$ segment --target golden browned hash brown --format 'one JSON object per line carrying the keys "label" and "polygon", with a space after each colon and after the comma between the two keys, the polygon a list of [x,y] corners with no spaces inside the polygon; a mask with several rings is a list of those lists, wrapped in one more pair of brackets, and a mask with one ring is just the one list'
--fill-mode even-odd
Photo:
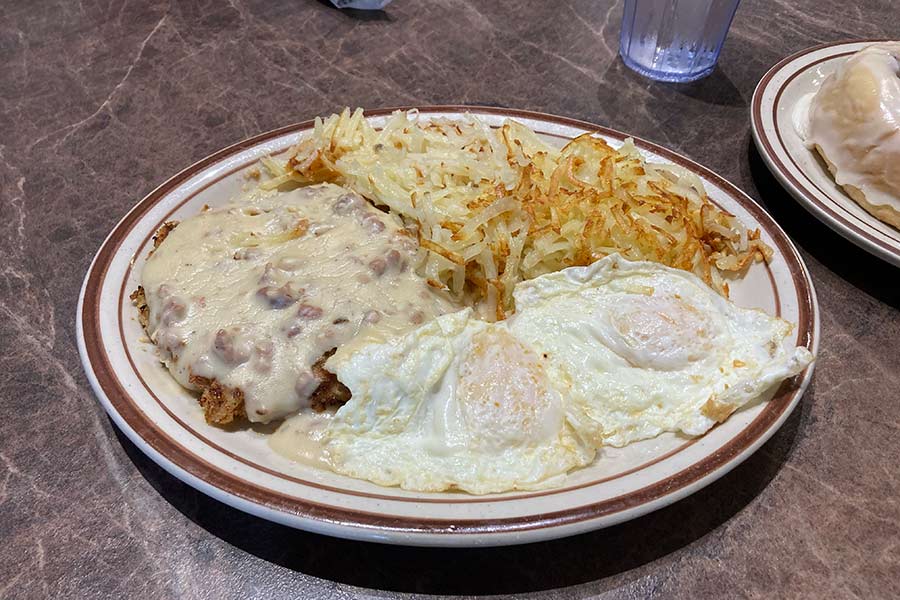
{"label": "golden browned hash brown", "polygon": [[335,353],[336,347],[322,355],[312,366],[313,375],[320,384],[310,397],[311,406],[315,412],[322,412],[329,406],[339,406],[344,404],[352,397],[349,389],[339,381],[335,375],[324,368],[324,363]]}
{"label": "golden browned hash brown", "polygon": [[222,385],[216,380],[195,375],[191,375],[188,381],[202,389],[199,402],[204,411],[205,420],[210,424],[217,425],[226,425],[246,416],[244,404],[244,393],[238,388],[232,388]]}
{"label": "golden browned hash brown", "polygon": [[144,288],[142,286],[138,286],[129,296],[138,311],[138,319],[141,326],[146,330],[149,323],[149,308],[147,304]]}
{"label": "golden browned hash brown", "polygon": [[153,249],[158,248],[172,230],[178,225],[179,221],[166,221],[157,231],[153,238]]}

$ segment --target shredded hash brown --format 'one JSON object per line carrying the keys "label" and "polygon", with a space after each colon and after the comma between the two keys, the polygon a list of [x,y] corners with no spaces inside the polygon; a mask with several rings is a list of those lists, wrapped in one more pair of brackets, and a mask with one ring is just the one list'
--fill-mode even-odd
{"label": "shredded hash brown", "polygon": [[572,266],[586,265],[615,252],[633,260],[649,260],[695,273],[713,288],[728,296],[727,276],[740,274],[750,263],[769,259],[773,251],[760,240],[759,230],[748,230],[737,218],[711,203],[699,178],[680,166],[647,162],[629,139],[618,149],[586,133],[559,150],[548,145],[524,125],[508,119],[501,128],[491,128],[476,118],[420,120],[416,111],[396,111],[378,131],[364,117],[361,108],[316,120],[313,132],[292,149],[286,163],[268,157],[262,162],[271,177],[260,184],[267,189],[332,181],[350,187],[377,204],[387,207],[418,228],[420,247],[418,270],[433,286],[447,289],[457,300],[475,305],[484,317],[502,319],[513,309],[512,289],[519,281]]}

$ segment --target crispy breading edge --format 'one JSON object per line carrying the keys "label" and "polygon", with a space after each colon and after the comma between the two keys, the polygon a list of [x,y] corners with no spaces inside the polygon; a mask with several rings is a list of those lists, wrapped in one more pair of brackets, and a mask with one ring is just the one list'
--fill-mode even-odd
{"label": "crispy breading edge", "polygon": [[217,425],[227,425],[246,416],[243,391],[239,388],[234,388],[221,385],[217,380],[193,375],[188,378],[191,383],[202,389],[202,393],[199,399],[200,404],[204,411],[204,415],[207,423]]}
{"label": "crispy breading edge", "polygon": [[149,334],[147,331],[147,327],[149,324],[149,308],[146,301],[145,289],[139,285],[129,296],[133,304],[138,309],[138,320],[143,329]]}
{"label": "crispy breading edge", "polygon": [[310,405],[315,412],[322,412],[329,406],[339,406],[344,404],[352,397],[349,389],[337,379],[336,375],[325,369],[324,364],[335,352],[337,348],[332,348],[315,361],[312,367],[313,374],[319,384],[310,398]]}
{"label": "crispy breading edge", "polygon": [[159,247],[162,242],[164,241],[171,231],[175,229],[179,223],[178,221],[165,221],[153,237],[153,250]]}

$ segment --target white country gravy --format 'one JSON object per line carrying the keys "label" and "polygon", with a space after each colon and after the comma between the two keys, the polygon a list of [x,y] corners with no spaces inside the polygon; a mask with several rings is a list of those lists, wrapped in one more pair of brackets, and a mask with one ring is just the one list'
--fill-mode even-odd
{"label": "white country gravy", "polygon": [[268,446],[280,455],[293,461],[325,470],[334,470],[327,452],[323,443],[329,425],[334,416],[334,412],[329,409],[321,413],[307,411],[299,413],[286,419],[268,438]]}
{"label": "white country gravy", "polygon": [[336,185],[324,184],[281,193],[257,194],[220,208],[208,210],[181,222],[147,260],[141,278],[150,312],[148,331],[173,376],[185,387],[197,389],[188,379],[193,375],[217,380],[222,385],[243,390],[247,418],[255,422],[270,422],[307,407],[318,382],[310,367],[325,353],[351,340],[360,332],[378,336],[395,334],[458,308],[415,274],[412,267],[418,245],[395,216],[379,211],[353,192]]}

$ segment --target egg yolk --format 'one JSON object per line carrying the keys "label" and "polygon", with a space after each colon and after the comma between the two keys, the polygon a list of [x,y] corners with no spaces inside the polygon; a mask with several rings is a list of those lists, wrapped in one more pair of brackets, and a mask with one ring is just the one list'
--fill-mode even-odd
{"label": "egg yolk", "polygon": [[696,308],[676,296],[669,297],[636,295],[627,297],[622,303],[619,310],[609,316],[609,329],[603,327],[601,333],[606,345],[634,367],[662,370],[675,370],[683,368],[707,356],[712,349],[713,325],[709,318]]}
{"label": "egg yolk", "polygon": [[460,366],[458,396],[462,413],[474,443],[493,450],[539,441],[546,438],[550,432],[558,431],[562,418],[560,395],[547,385],[546,377],[536,354],[524,346],[504,329],[483,331],[474,337],[468,355]]}

